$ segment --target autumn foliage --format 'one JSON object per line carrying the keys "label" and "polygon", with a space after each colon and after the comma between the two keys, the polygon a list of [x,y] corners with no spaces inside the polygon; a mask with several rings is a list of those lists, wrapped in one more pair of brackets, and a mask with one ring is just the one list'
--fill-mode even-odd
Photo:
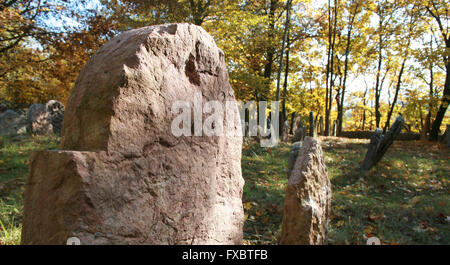
{"label": "autumn foliage", "polygon": [[81,68],[99,47],[113,36],[130,29],[155,24],[174,22],[188,22],[203,26],[215,39],[218,45],[225,53],[231,83],[238,98],[245,101],[276,100],[278,94],[286,117],[295,112],[306,118],[312,110],[317,121],[321,116],[325,122],[325,134],[329,134],[334,120],[338,125],[338,130],[373,130],[377,127],[386,128],[400,112],[405,118],[408,130],[422,133],[434,140],[450,119],[446,113],[450,98],[449,53],[450,44],[448,2],[440,0],[425,1],[407,0],[398,1],[348,0],[309,1],[287,0],[242,1],[188,0],[150,1],[133,0],[69,1],[47,0],[0,0],[0,101],[11,107],[22,108],[34,103],[56,99],[65,102]]}

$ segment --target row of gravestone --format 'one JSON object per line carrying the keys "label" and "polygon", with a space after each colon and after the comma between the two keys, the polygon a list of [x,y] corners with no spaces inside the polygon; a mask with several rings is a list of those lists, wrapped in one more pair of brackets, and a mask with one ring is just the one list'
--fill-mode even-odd
{"label": "row of gravestone", "polygon": [[[228,79],[224,55],[212,38],[201,27],[190,24],[166,24],[127,31],[114,38],[100,48],[79,74],[68,100],[62,129],[61,150],[39,151],[32,153],[30,175],[26,186],[22,235],[22,244],[65,244],[69,238],[77,238],[81,244],[241,244],[243,237],[244,213],[242,199],[244,182],[241,166],[242,139],[237,132],[241,130],[238,107]],[[324,244],[330,207],[331,191],[321,148],[317,140],[307,136],[300,149],[288,182],[281,244]],[[195,104],[195,95],[201,93],[203,102],[215,101],[227,106],[227,116],[222,118],[224,133],[218,136],[174,136],[172,122],[180,113]],[[174,111],[173,104],[183,101],[183,108]],[[201,115],[203,122],[208,115]]]}
{"label": "row of gravestone", "polygon": [[51,100],[44,104],[33,104],[27,109],[14,110],[5,108],[4,106],[0,106],[1,111],[0,116],[0,135],[18,135],[27,133],[37,135],[60,134],[64,115],[64,105],[60,102],[55,100]]}

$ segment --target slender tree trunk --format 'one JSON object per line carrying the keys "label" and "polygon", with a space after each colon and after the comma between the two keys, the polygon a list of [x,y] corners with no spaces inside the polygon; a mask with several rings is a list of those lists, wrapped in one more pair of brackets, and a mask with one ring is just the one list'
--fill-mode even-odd
{"label": "slender tree trunk", "polygon": [[443,96],[435,119],[431,127],[430,138],[430,140],[434,141],[438,140],[438,135],[440,131],[440,126],[445,115],[445,113],[450,103],[450,63],[447,63],[446,68],[446,78],[445,80]]}
{"label": "slender tree trunk", "polygon": [[[271,80],[273,64],[274,60],[275,52],[273,40],[274,40],[275,30],[275,12],[277,8],[278,4],[278,0],[270,0],[270,3],[268,15],[269,24],[268,41],[269,44],[267,48],[266,54],[266,58],[267,62],[264,67],[264,71],[263,76],[266,80],[266,89],[269,89]],[[261,98],[261,100],[268,100],[265,98]]]}
{"label": "slender tree trunk", "polygon": [[[434,83],[433,62],[430,58],[429,70],[430,72],[429,92],[429,96],[430,100],[429,99],[428,113],[425,118],[425,124],[423,130],[423,135],[424,140],[427,139],[427,135],[430,133],[431,119],[433,108]],[[430,45],[430,56],[432,50],[433,36],[431,36]]]}
{"label": "slender tree trunk", "polygon": [[349,24],[348,27],[346,48],[345,52],[344,69],[344,74],[342,88],[340,100],[341,101],[339,105],[340,107],[338,110],[338,135],[340,135],[342,131],[343,119],[343,109],[345,94],[346,84],[348,72],[348,59],[350,51],[351,43],[351,35],[353,27],[353,24],[356,17],[357,11],[358,13],[359,2],[357,2]]}
{"label": "slender tree trunk", "polygon": [[285,71],[284,78],[282,105],[282,117],[283,125],[282,125],[284,128],[284,123],[287,119],[286,101],[287,97],[288,76],[289,74],[289,67],[290,47],[290,39],[288,34],[287,40],[287,44],[286,61]]}
{"label": "slender tree trunk", "polygon": [[378,62],[376,79],[375,92],[375,114],[376,128],[380,128],[379,127],[381,116],[381,114],[379,110],[380,106],[380,97],[381,87],[380,82],[381,70],[382,62],[383,58],[382,53],[383,38],[382,33],[383,21],[381,17],[379,19],[379,37],[378,58]]}
{"label": "slender tree trunk", "polygon": [[[290,8],[291,0],[288,0],[286,4],[286,15],[285,26],[283,36],[282,45],[279,58],[279,65],[277,78],[276,97],[276,101],[280,101],[280,92],[281,74],[283,66],[283,57],[286,44],[286,42],[287,36],[289,32],[290,10]],[[283,105],[283,111],[279,128],[280,130],[280,134],[281,136],[284,130],[285,114],[284,116],[285,107]],[[285,102],[283,99],[283,104],[285,104]]]}
{"label": "slender tree trunk", "polygon": [[366,100],[366,96],[368,92],[369,88],[364,78],[365,85],[365,89],[363,97],[363,109],[362,126],[362,131],[366,130],[365,129],[366,117],[366,108],[367,110],[366,104],[367,106]]}
{"label": "slender tree trunk", "polygon": [[331,52],[329,64],[330,65],[328,71],[330,76],[329,81],[329,86],[327,90],[328,93],[327,98],[328,102],[326,111],[325,116],[325,135],[328,136],[330,135],[331,123],[331,112],[333,100],[334,74],[334,61],[335,43],[336,39],[337,17],[337,11],[338,1],[334,0],[333,14],[334,16],[333,28],[329,34],[329,40],[331,36]]}
{"label": "slender tree trunk", "polygon": [[282,69],[283,63],[283,58],[286,42],[287,35],[289,30],[288,31],[289,26],[290,6],[291,0],[288,0],[286,6],[286,18],[284,31],[283,35],[282,46],[280,52],[279,60],[279,64],[277,80],[276,97],[276,101],[280,101],[280,82]]}
{"label": "slender tree trunk", "polygon": [[[450,56],[447,51],[443,56],[443,60],[445,65],[446,71],[446,77],[445,81],[443,94],[439,108],[435,118],[431,127],[430,140],[434,141],[438,140],[438,136],[440,131],[440,127],[444,117],[449,104],[450,104]],[[437,22],[444,41],[446,50],[450,50],[450,38],[448,35],[448,29],[445,25],[445,17],[443,21],[440,15],[436,13],[428,6],[425,7],[429,13],[435,20]],[[433,2],[431,0],[431,4],[435,7]],[[446,14],[446,15],[448,19],[448,14]]]}
{"label": "slender tree trunk", "polygon": [[331,6],[331,2],[332,1],[328,0],[328,50],[327,55],[326,76],[326,85],[325,106],[325,136],[329,136],[329,126],[330,120],[328,119],[329,107],[328,103],[329,101],[328,99],[329,95],[330,83],[330,69],[331,55],[332,31],[332,27]]}
{"label": "slender tree trunk", "polygon": [[384,134],[390,125],[390,120],[394,110],[398,97],[399,92],[401,87],[401,80],[404,70],[405,65],[407,58],[405,58],[402,63],[398,78],[397,84],[393,101],[391,105],[391,107],[388,113],[387,118],[383,132]]}
{"label": "slender tree trunk", "polygon": [[376,127],[378,128],[379,126],[381,115],[379,111],[380,103],[379,104],[380,96],[380,90],[382,89],[379,89],[380,83],[380,77],[382,61],[382,52],[380,47],[379,51],[379,55],[378,64],[376,81],[375,90],[375,115]]}

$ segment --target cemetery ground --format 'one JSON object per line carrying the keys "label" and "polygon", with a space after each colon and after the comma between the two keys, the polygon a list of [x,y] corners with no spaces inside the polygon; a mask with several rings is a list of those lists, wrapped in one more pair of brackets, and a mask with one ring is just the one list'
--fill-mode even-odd
{"label": "cemetery ground", "polygon": [[[377,236],[383,244],[450,244],[450,197],[449,193],[450,171],[450,150],[442,145],[415,141],[396,141],[376,167],[363,175],[357,169],[367,150],[368,140],[362,140],[332,137],[320,137],[327,167],[333,190],[332,211],[329,227],[329,244],[365,244],[368,237]],[[280,238],[284,197],[287,180],[287,165],[290,144],[282,143],[273,148],[262,148],[256,141],[245,141],[243,148],[242,171],[245,182],[243,198],[246,219],[244,227],[244,244],[277,244]],[[22,136],[14,138],[0,137],[0,244],[19,244],[21,229],[24,190],[28,173],[30,150],[56,149],[60,138],[43,136],[37,137]]]}

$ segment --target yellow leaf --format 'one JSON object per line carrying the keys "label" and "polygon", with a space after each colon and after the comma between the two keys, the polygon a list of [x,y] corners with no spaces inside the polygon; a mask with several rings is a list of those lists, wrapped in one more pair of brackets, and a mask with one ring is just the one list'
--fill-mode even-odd
{"label": "yellow leaf", "polygon": [[251,209],[252,205],[252,203],[251,202],[248,202],[244,203],[244,209],[247,210]]}
{"label": "yellow leaf", "polygon": [[369,226],[365,228],[364,231],[364,232],[367,237],[371,237],[372,236],[372,232],[374,228],[371,226]]}

